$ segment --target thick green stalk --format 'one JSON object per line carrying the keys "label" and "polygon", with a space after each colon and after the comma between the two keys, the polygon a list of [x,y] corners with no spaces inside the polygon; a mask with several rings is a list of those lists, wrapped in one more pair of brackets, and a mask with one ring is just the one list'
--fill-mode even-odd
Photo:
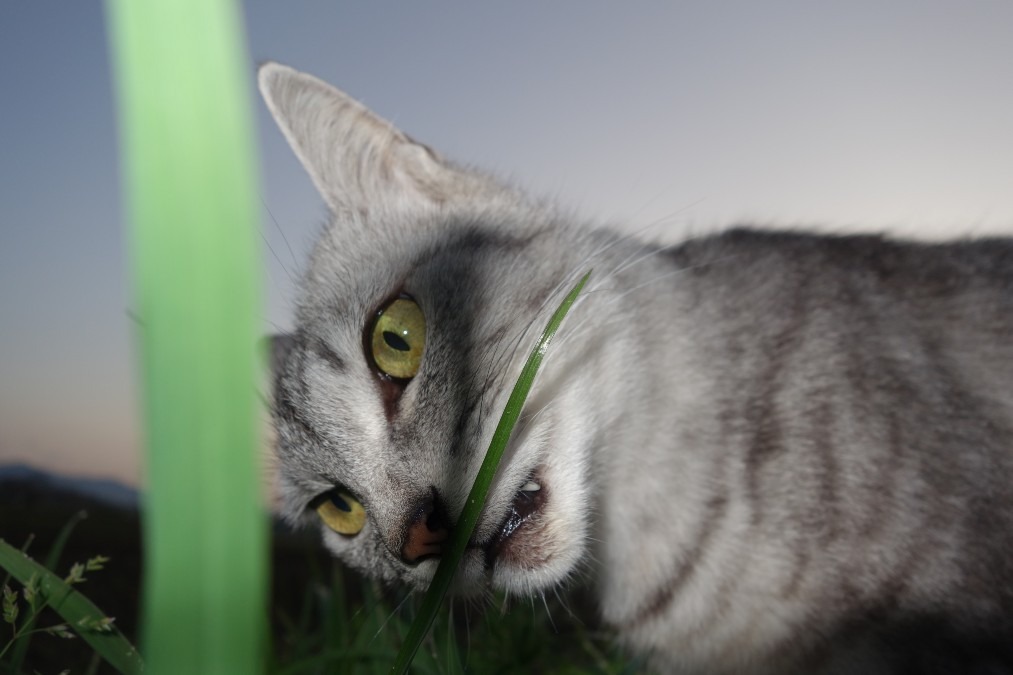
{"label": "thick green stalk", "polygon": [[256,346],[259,294],[255,168],[247,66],[237,5],[231,0],[107,0],[117,83],[136,309],[143,386],[148,489],[144,505],[145,572],[143,650],[150,671],[157,674],[254,673],[262,670],[266,588],[266,520],[261,498],[257,458],[256,396],[259,362]]}

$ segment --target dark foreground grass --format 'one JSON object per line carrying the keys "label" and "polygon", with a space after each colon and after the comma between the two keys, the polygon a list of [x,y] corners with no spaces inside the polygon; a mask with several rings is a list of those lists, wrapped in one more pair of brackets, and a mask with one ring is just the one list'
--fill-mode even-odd
{"label": "dark foreground grass", "polygon": [[[314,533],[294,533],[278,528],[271,544],[272,592],[267,617],[271,635],[265,672],[285,675],[346,673],[359,675],[387,673],[421,600],[381,588],[344,567],[323,550]],[[431,633],[418,652],[410,673],[468,673],[621,674],[641,672],[637,664],[626,662],[612,645],[611,636],[597,627],[589,599],[575,588],[558,599],[553,594],[532,601],[513,598],[505,606],[501,598],[492,596],[479,602],[443,604]],[[104,569],[86,574],[87,581],[75,587],[108,614],[131,642],[137,638],[141,560],[137,514],[95,504],[76,496],[55,495],[5,485],[0,490],[0,537],[20,547],[31,533],[35,535],[27,552],[45,563],[65,523],[84,507],[90,515],[75,528],[53,570],[64,577],[75,562],[84,562],[100,554],[110,557]],[[0,660],[0,675],[41,673],[110,674],[118,672],[96,655],[83,640],[40,633],[32,636],[17,670],[11,670],[14,647]],[[38,628],[64,622],[48,608],[38,616]],[[13,635],[10,625],[0,622],[0,647]],[[7,582],[19,594],[23,589],[13,578]]]}
{"label": "dark foreground grass", "polygon": [[[589,673],[614,674],[638,672],[636,667],[623,659],[611,645],[610,637],[595,629],[583,599],[575,594],[563,601],[556,599],[505,603],[497,596],[478,603],[449,602],[439,610],[430,633],[416,654],[408,672],[420,674],[497,673]],[[268,671],[281,675],[347,673],[358,675],[379,675],[388,673],[393,659],[419,610],[420,598],[389,596],[383,590],[334,564],[326,583],[315,582],[306,588],[300,617],[278,617],[281,630],[276,637],[274,660]]]}

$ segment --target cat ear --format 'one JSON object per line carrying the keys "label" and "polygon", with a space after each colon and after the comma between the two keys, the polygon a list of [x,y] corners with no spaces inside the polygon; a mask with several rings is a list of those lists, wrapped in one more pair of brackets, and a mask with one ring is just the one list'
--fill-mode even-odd
{"label": "cat ear", "polygon": [[283,369],[287,360],[295,345],[295,336],[288,334],[276,334],[266,338],[269,342],[269,360],[270,374],[276,377]]}
{"label": "cat ear", "polygon": [[317,78],[277,63],[269,62],[260,67],[258,75],[259,88],[267,106],[292,148],[332,211],[351,209],[363,211],[373,204],[389,202],[392,196],[442,202],[452,196],[456,171],[447,165],[430,149],[413,141],[390,124],[347,95]]}

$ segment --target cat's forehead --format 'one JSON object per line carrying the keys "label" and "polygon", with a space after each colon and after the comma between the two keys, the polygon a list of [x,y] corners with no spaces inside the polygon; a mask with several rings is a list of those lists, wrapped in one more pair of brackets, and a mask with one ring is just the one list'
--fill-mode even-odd
{"label": "cat's forehead", "polygon": [[[375,223],[370,228],[336,219],[318,245],[306,275],[300,304],[301,324],[324,322],[324,327],[351,328],[392,298],[403,293],[413,296],[428,313],[434,314],[473,311],[476,304],[492,307],[509,301],[511,295],[532,290],[532,284],[555,273],[552,269],[539,269],[534,249],[542,246],[545,229],[532,226],[530,214],[524,211],[514,214],[502,209],[495,213],[422,214],[411,223]],[[400,234],[391,234],[390,229],[400,229]]]}

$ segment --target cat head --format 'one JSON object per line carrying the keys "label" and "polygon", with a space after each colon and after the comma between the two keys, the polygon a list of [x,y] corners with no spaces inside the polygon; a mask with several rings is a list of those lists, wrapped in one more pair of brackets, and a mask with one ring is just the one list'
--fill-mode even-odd
{"label": "cat head", "polygon": [[[259,88],[274,118],[330,209],[330,221],[316,244],[302,282],[293,334],[276,338],[274,413],[285,514],[289,520],[319,526],[326,546],[347,563],[372,576],[423,588],[431,579],[447,536],[461,511],[509,392],[537,336],[565,292],[586,269],[579,268],[590,247],[556,211],[481,173],[452,164],[398,130],[343,93],[313,77],[270,62],[259,70]],[[504,458],[458,574],[457,591],[474,593],[489,584],[512,592],[535,593],[570,576],[585,556],[592,509],[589,448],[596,425],[580,394],[587,357],[563,330],[555,340],[567,348],[550,352]]]}

